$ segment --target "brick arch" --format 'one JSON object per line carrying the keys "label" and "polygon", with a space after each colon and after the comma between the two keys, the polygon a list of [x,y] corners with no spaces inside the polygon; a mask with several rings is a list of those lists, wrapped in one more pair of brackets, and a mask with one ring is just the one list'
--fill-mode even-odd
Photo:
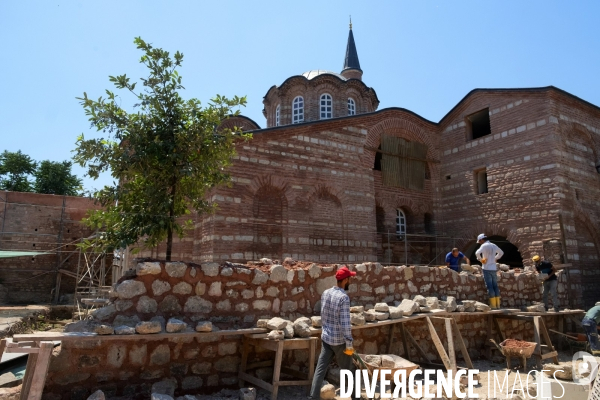
{"label": "brick arch", "polygon": [[308,193],[307,197],[309,206],[314,199],[320,196],[325,195],[330,195],[334,197],[341,208],[345,207],[348,204],[350,204],[348,198],[343,189],[336,186],[330,185],[318,184]]}
{"label": "brick arch", "polygon": [[[365,146],[370,148],[377,149],[381,143],[381,138],[384,133],[392,134],[392,135],[425,144],[427,147],[427,158],[432,159],[438,159],[437,154],[435,138],[416,123],[408,119],[408,116],[403,118],[397,117],[387,118],[370,128],[367,135]],[[361,163],[367,168],[372,169],[376,152],[373,150],[366,149],[361,157]],[[434,165],[429,165],[430,170],[437,170]]]}
{"label": "brick arch", "polygon": [[573,211],[574,219],[582,224],[586,228],[594,243],[598,252],[600,252],[600,225],[597,220],[591,219],[589,212],[586,212],[578,202],[574,203]]}
{"label": "brick arch", "polygon": [[309,225],[308,229],[309,245],[309,249],[311,254],[318,257],[319,260],[327,260],[332,261],[338,259],[338,254],[343,253],[344,249],[344,242],[347,238],[347,233],[345,227],[345,214],[342,200],[337,196],[341,193],[325,185],[317,185],[309,197],[308,212]]}
{"label": "brick arch", "polygon": [[529,254],[532,252],[521,239],[514,229],[508,227],[502,224],[489,224],[482,222],[472,224],[467,228],[460,231],[456,240],[456,247],[461,248],[465,248],[470,244],[475,241],[478,235],[482,233],[486,234],[488,236],[501,236],[506,238],[512,244],[517,247],[523,258],[525,261],[526,255],[529,259]]}

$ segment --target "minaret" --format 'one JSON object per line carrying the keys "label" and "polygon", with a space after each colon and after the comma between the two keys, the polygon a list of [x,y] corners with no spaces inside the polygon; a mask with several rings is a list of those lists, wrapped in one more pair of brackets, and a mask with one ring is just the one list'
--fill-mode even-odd
{"label": "minaret", "polygon": [[362,80],[362,76],[363,72],[360,68],[360,65],[356,48],[352,30],[352,23],[350,18],[349,32],[345,60],[344,64],[344,68],[340,74],[348,79],[355,79]]}

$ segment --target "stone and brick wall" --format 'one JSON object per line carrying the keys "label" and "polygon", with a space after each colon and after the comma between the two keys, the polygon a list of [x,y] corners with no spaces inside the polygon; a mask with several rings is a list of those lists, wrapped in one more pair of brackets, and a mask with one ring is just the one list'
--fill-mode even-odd
{"label": "stone and brick wall", "polygon": [[[320,294],[334,284],[336,265],[297,264],[282,266],[220,264],[214,263],[192,264],[155,262],[149,261],[138,265],[139,276],[123,279],[117,288],[111,304],[95,312],[94,317],[102,323],[131,324],[152,319],[162,321],[175,316],[193,326],[198,321],[210,320],[219,329],[229,329],[253,326],[258,319],[279,316],[291,319],[318,314]],[[83,399],[99,387],[109,396],[132,396],[150,392],[152,385],[161,381],[170,381],[176,388],[176,394],[210,392],[218,387],[237,385],[237,373],[241,358],[241,335],[220,337],[213,333],[184,338],[166,338],[158,340],[120,339],[103,340],[102,336],[93,341],[65,341],[52,358],[45,391],[46,399]],[[377,263],[363,263],[349,266],[358,272],[348,291],[353,305],[373,306],[377,302],[391,302],[416,295],[437,296],[453,295],[459,300],[471,299],[485,301],[487,296],[481,276],[460,275],[446,269],[421,267],[383,266]],[[503,273],[498,277],[504,304],[516,307],[527,305],[541,297],[539,283],[534,276],[526,274]],[[472,356],[479,357],[484,348],[486,335],[486,315],[459,314],[457,321]],[[376,327],[354,330],[355,348],[361,353],[385,353],[390,326]],[[409,321],[406,326],[432,359],[437,359],[436,352],[422,321]],[[508,335],[526,340],[532,340],[532,328],[518,321],[499,322]],[[294,351],[285,355],[285,363],[296,368],[306,368],[308,359],[306,351]],[[249,362],[273,358],[269,351],[250,354]],[[402,355],[401,343],[397,342],[391,352]],[[267,379],[271,371],[267,368],[256,372]],[[439,329],[440,335],[444,340],[444,329]],[[409,358],[416,359],[416,353]]]}
{"label": "stone and brick wall", "polygon": [[[92,201],[83,197],[60,196],[30,193],[12,192],[0,192],[0,249],[19,251],[47,251],[53,254],[30,257],[0,258],[0,281],[8,290],[7,301],[11,303],[26,303],[31,304],[51,301],[57,275],[56,271],[60,262],[76,249],[75,245],[83,238],[88,237],[92,232],[80,222],[89,209],[96,208]],[[61,284],[61,293],[73,293],[75,285],[74,278],[64,278]],[[77,265],[77,257],[72,257],[59,267],[75,273]]]}

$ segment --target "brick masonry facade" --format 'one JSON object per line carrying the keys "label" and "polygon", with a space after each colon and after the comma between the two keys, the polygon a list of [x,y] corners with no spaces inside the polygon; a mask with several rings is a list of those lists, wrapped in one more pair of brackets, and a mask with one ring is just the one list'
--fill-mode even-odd
{"label": "brick masonry facade", "polygon": [[[87,198],[15,192],[0,192],[0,250],[51,252],[49,254],[30,257],[0,258],[0,283],[6,290],[5,302],[16,303],[46,303],[52,301],[52,293],[55,288],[59,268],[74,272],[76,271],[78,259],[77,255],[68,257],[76,249],[76,245],[82,238],[90,236],[92,232],[80,222],[88,210],[95,207],[93,202]],[[61,282],[61,293],[73,293],[75,288],[75,279],[66,276]]]}
{"label": "brick masonry facade", "polygon": [[[197,219],[196,229],[182,244],[182,259],[196,261],[248,261],[263,257],[336,262],[374,261],[416,264],[443,264],[442,256],[454,246],[472,253],[476,235],[482,233],[500,238],[516,247],[526,267],[531,265],[530,256],[539,254],[556,262],[573,263],[570,273],[574,300],[583,287],[585,305],[594,304],[600,286],[599,247],[599,211],[600,175],[596,170],[600,139],[600,109],[554,87],[537,89],[473,90],[438,123],[430,122],[405,109],[391,108],[355,116],[256,130],[251,141],[239,144],[237,156],[231,169],[233,185],[215,190],[212,199],[220,205],[216,214]],[[382,183],[381,172],[374,169],[375,157],[382,135],[390,135],[427,145],[428,174],[423,191],[388,187]],[[406,259],[402,240],[390,244],[389,251],[395,255],[387,259],[386,231],[395,232],[397,209],[406,213],[408,234],[432,233],[428,240],[410,246]],[[470,141],[467,117],[481,110],[488,110],[491,133]],[[477,194],[476,170],[487,171],[488,193]],[[552,252],[545,251],[544,241],[559,242]],[[450,238],[441,244],[433,235]]]}

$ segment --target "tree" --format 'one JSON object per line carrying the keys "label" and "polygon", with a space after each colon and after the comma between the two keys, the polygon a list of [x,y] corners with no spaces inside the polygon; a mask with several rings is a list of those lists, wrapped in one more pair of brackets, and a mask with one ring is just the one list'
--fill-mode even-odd
{"label": "tree", "polygon": [[117,89],[128,91],[137,98],[136,111],[130,113],[121,107],[121,101],[113,92],[106,90],[107,97],[93,100],[86,95],[79,99],[92,125],[108,136],[104,138],[86,140],[82,134],[78,139],[74,160],[87,169],[87,174],[95,180],[103,171],[109,171],[116,182],[96,192],[94,196],[105,209],[89,212],[86,224],[102,231],[94,244],[106,250],[140,244],[148,249],[167,239],[166,259],[170,261],[174,232],[181,238],[192,220],[181,221],[180,217],[189,215],[193,209],[200,213],[210,211],[216,206],[205,197],[210,189],[230,181],[226,169],[235,153],[234,145],[237,139],[251,137],[242,133],[240,128],[220,129],[220,124],[231,115],[239,115],[239,110],[233,111],[235,106],[246,106],[246,97],[227,98],[218,95],[204,108],[198,99],[184,100],[178,92],[183,89],[181,77],[176,69],[182,65],[183,54],[176,52],[172,58],[167,51],[154,47],[138,37],[133,41],[143,53],[140,62],[148,68],[150,76],[141,79],[143,90],[136,92],[136,85],[125,75],[108,77]]}
{"label": "tree", "polygon": [[0,189],[9,191],[30,192],[32,191],[32,184],[28,178],[28,176],[35,173],[36,166],[36,162],[27,155],[23,154],[20,150],[16,152],[10,152],[6,150],[0,155]]}
{"label": "tree", "polygon": [[60,195],[77,196],[82,189],[82,180],[71,173],[72,163],[68,161],[56,162],[45,160],[40,163],[35,173],[35,181],[34,186],[35,192],[39,193]]}

